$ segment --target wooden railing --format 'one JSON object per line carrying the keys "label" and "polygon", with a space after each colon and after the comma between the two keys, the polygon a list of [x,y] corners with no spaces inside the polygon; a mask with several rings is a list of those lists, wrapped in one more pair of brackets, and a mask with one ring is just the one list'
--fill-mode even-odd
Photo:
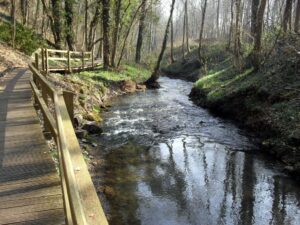
{"label": "wooden railing", "polygon": [[[48,73],[53,71],[55,72],[59,71],[71,73],[74,71],[79,71],[94,68],[94,67],[102,64],[102,60],[95,61],[93,52],[83,52],[64,50],[49,49],[41,48],[39,51],[35,52],[35,67],[44,73]],[[51,65],[51,63],[56,63],[60,65]]]}
{"label": "wooden railing", "polygon": [[90,225],[108,225],[107,220],[98,197],[80,148],[72,123],[73,111],[73,97],[72,93],[68,92],[57,91],[52,85],[40,72],[34,65],[29,64],[29,67],[33,74],[32,79],[30,82],[32,89],[35,103],[42,111],[45,129],[50,132],[56,143],[58,151],[59,165],[61,181],[63,193],[64,206],[67,224]]}

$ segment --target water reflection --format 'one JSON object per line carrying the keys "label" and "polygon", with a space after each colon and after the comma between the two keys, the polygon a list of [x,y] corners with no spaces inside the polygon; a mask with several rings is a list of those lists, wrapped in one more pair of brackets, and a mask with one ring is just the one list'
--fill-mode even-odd
{"label": "water reflection", "polygon": [[300,218],[300,198],[299,185],[281,173],[277,163],[258,153],[249,136],[228,122],[213,117],[204,110],[193,105],[186,96],[191,84],[183,81],[170,80],[164,77],[163,82],[163,89],[126,97],[117,100],[114,107],[106,113],[105,134],[99,139],[103,145],[99,154],[104,158],[105,164],[98,170],[105,171],[103,176],[99,178],[104,186],[104,196],[107,200],[109,208],[105,211],[110,215],[110,224],[148,225],[229,224],[299,224]]}

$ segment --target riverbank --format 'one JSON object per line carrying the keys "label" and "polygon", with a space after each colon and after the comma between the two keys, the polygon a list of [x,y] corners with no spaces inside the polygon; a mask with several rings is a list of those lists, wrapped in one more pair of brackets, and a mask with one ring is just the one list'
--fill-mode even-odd
{"label": "riverbank", "polygon": [[77,136],[82,148],[82,151],[89,164],[91,170],[93,165],[97,165],[97,161],[92,154],[93,148],[97,148],[98,144],[96,139],[102,132],[101,124],[102,120],[101,113],[110,107],[110,102],[114,97],[137,92],[145,91],[146,87],[142,83],[150,77],[151,72],[137,65],[125,65],[116,70],[103,71],[103,69],[99,68],[93,71],[88,71],[67,75],[55,74],[51,74],[47,77],[56,87],[65,90],[70,91],[74,93],[74,122]]}
{"label": "riverbank", "polygon": [[[215,63],[208,63],[208,73],[205,75],[201,74],[201,67],[194,70],[200,78],[195,84],[190,94],[191,99],[200,106],[208,108],[212,111],[220,116],[229,118],[235,120],[241,125],[256,132],[261,139],[261,143],[264,149],[274,155],[279,159],[286,164],[285,170],[294,174],[300,174],[300,87],[299,60],[295,51],[288,46],[300,46],[299,38],[290,35],[288,38],[279,41],[270,57],[259,71],[255,72],[251,67],[242,71],[238,71],[234,68],[230,57],[222,57],[212,61]],[[180,65],[178,71],[183,70],[187,62],[176,62],[177,66]],[[177,68],[173,64],[164,71],[169,72],[171,68]],[[176,77],[181,78],[184,74],[180,74]],[[194,59],[192,57],[189,62]]]}

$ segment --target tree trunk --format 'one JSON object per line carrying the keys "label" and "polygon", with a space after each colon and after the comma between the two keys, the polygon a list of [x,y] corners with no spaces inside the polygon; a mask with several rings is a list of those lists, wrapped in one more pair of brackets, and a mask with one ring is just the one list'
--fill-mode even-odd
{"label": "tree trunk", "polygon": [[84,28],[84,32],[85,36],[84,37],[84,41],[85,49],[88,50],[88,0],[85,0],[85,13]]}
{"label": "tree trunk", "polygon": [[20,5],[22,17],[22,24],[25,25],[26,25],[27,21],[28,7],[28,0],[20,0]]}
{"label": "tree trunk", "polygon": [[251,34],[254,38],[255,34],[256,24],[257,18],[257,14],[260,2],[260,0],[252,0],[251,15]]}
{"label": "tree trunk", "polygon": [[74,0],[65,0],[65,9],[66,25],[66,39],[68,46],[69,50],[74,50],[75,41],[74,40],[73,23],[73,16]]}
{"label": "tree trunk", "polygon": [[293,0],[286,0],[286,4],[283,17],[282,27],[284,32],[287,32],[289,24],[291,19],[292,9]]}
{"label": "tree trunk", "polygon": [[297,1],[296,11],[295,22],[294,26],[294,30],[297,34],[299,31],[300,15],[300,0]]}
{"label": "tree trunk", "polygon": [[220,0],[218,0],[217,5],[217,18],[216,25],[217,35],[217,39],[219,36],[219,32],[220,34],[219,28],[220,18],[219,20],[220,16]]}
{"label": "tree trunk", "polygon": [[261,62],[261,41],[263,28],[264,14],[266,6],[267,0],[261,0],[261,3],[258,10],[256,23],[255,32],[254,46],[252,54],[252,63],[254,67],[256,70],[259,69]]}
{"label": "tree trunk", "polygon": [[102,26],[103,32],[103,59],[104,69],[108,69],[108,68],[110,65],[110,45],[109,41],[110,29],[110,0],[102,0],[102,7],[103,5],[102,14],[102,18],[103,28]]}
{"label": "tree trunk", "polygon": [[189,38],[189,24],[188,9],[188,0],[186,0],[185,3],[185,20],[186,26],[185,24],[186,38],[187,52],[190,53],[190,49]]}
{"label": "tree trunk", "polygon": [[184,61],[185,57],[185,45],[186,29],[186,13],[184,10],[184,18],[183,23],[182,38],[182,58]]}
{"label": "tree trunk", "polygon": [[136,53],[135,62],[138,63],[142,62],[141,61],[141,56],[143,40],[144,31],[145,27],[146,11],[147,0],[142,0],[141,14],[139,23],[138,40],[137,38]]}
{"label": "tree trunk", "polygon": [[138,6],[138,7],[135,12],[132,18],[124,38],[123,43],[121,50],[120,56],[118,62],[117,67],[119,67],[123,57],[127,40],[129,36],[131,28],[140,9],[141,9],[143,2]]}
{"label": "tree trunk", "polygon": [[37,0],[36,9],[35,16],[32,28],[35,28],[37,31],[36,25],[37,27],[37,21],[39,17],[40,7],[40,0]]}
{"label": "tree trunk", "polygon": [[168,37],[169,29],[170,31],[170,26],[173,15],[174,8],[175,4],[175,0],[172,0],[170,15],[167,24],[163,41],[162,47],[157,63],[151,76],[145,83],[148,87],[153,87],[151,88],[159,87],[157,81],[159,78],[159,71],[162,59],[163,59],[164,53],[167,46]]}
{"label": "tree trunk", "polygon": [[56,47],[59,49],[62,49],[62,28],[62,18],[61,1],[59,0],[51,0],[52,6],[52,10],[53,24],[52,28],[53,30]]}
{"label": "tree trunk", "polygon": [[202,61],[202,56],[201,51],[202,45],[202,41],[204,29],[205,20],[206,14],[207,4],[207,0],[204,0],[204,6],[202,8],[202,18],[200,30],[199,41],[198,54],[198,58],[201,63]]}
{"label": "tree trunk", "polygon": [[15,44],[16,32],[16,4],[15,0],[11,0],[11,17],[13,21],[12,32],[12,47],[15,48]]}
{"label": "tree trunk", "polygon": [[91,22],[90,23],[90,29],[89,29],[87,49],[89,51],[91,51],[94,46],[93,39],[95,31],[101,15],[100,10],[101,0],[97,0],[96,4],[96,8],[95,13]]}
{"label": "tree trunk", "polygon": [[120,28],[120,23],[121,17],[120,13],[121,13],[122,0],[117,0],[116,4],[115,17],[115,25],[113,35],[112,56],[111,54],[111,64],[114,68],[116,66],[115,63],[116,53],[118,44],[118,40]]}
{"label": "tree trunk", "polygon": [[174,30],[173,17],[171,20],[171,49],[170,53],[171,63],[174,63],[175,62],[174,53]]}
{"label": "tree trunk", "polygon": [[229,33],[228,43],[227,47],[228,51],[230,49],[233,35],[233,28],[234,12],[233,10],[234,6],[233,8],[234,4],[234,0],[231,0],[231,4],[230,9],[231,7],[230,11],[231,9],[231,15]]}
{"label": "tree trunk", "polygon": [[241,0],[236,0],[235,4],[236,6],[236,15],[235,30],[234,55],[234,63],[236,67],[240,70],[241,70],[241,47],[240,30],[241,30],[240,26],[240,22],[241,6]]}

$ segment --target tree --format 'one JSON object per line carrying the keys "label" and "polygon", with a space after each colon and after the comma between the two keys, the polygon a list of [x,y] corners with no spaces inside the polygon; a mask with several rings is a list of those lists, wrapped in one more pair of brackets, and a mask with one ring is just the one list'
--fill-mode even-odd
{"label": "tree", "polygon": [[65,0],[65,8],[66,26],[66,39],[68,46],[69,50],[74,50],[74,46],[75,42],[74,40],[73,23],[73,14],[74,0]]}
{"label": "tree", "polygon": [[202,17],[200,30],[199,41],[198,54],[198,58],[201,63],[202,61],[201,49],[202,47],[202,41],[204,29],[205,20],[207,7],[207,0],[204,0],[204,4],[202,8]]}
{"label": "tree", "polygon": [[62,49],[63,44],[62,41],[62,18],[61,1],[59,0],[51,0],[52,6],[53,27],[53,29],[54,39],[56,47],[56,48],[61,49]]}
{"label": "tree", "polygon": [[110,29],[110,0],[102,0],[102,20],[103,38],[103,65],[105,69],[109,69],[108,68],[110,65],[110,45],[109,41]]}
{"label": "tree", "polygon": [[143,40],[144,31],[145,27],[146,11],[147,0],[142,0],[141,14],[139,22],[139,26],[137,42],[136,49],[136,54],[135,61],[136,63],[140,63],[141,59],[141,55]]}
{"label": "tree", "polygon": [[[87,42],[87,50],[90,51],[92,50],[95,44],[94,40],[96,28],[98,23],[99,23],[100,18],[101,14],[100,10],[101,2],[103,0],[97,0],[95,4],[96,4],[96,7],[94,15],[90,23],[88,35]],[[87,23],[87,22],[88,21],[84,22]]]}
{"label": "tree", "polygon": [[284,32],[287,32],[288,28],[288,26],[291,21],[292,8],[293,0],[286,0],[286,3],[283,17],[282,26]]}
{"label": "tree", "polygon": [[16,4],[15,0],[11,0],[11,17],[13,21],[12,26],[13,24],[12,31],[12,47],[15,48],[15,44],[16,32]]}
{"label": "tree", "polygon": [[190,53],[190,49],[189,38],[189,24],[188,9],[188,0],[186,0],[185,3],[185,27],[186,39],[187,49],[188,53]]}
{"label": "tree", "polygon": [[171,31],[170,30],[171,34],[171,46],[170,53],[171,63],[174,63],[175,62],[174,53],[174,29],[173,18],[172,16],[171,23],[171,29],[170,27]]}
{"label": "tree", "polygon": [[219,37],[219,33],[220,33],[219,27],[220,19],[219,20],[220,16],[220,0],[218,0],[217,3],[217,14],[216,23],[217,27],[216,25],[217,35],[217,37]]}
{"label": "tree", "polygon": [[261,0],[261,1],[257,14],[257,16],[255,24],[256,24],[254,32],[255,34],[254,42],[254,46],[252,54],[252,63],[254,67],[256,70],[259,69],[261,62],[261,41],[262,35],[264,14],[266,6],[267,0]]}
{"label": "tree", "polygon": [[231,14],[230,22],[229,35],[227,48],[228,50],[230,49],[233,35],[233,27],[234,13],[233,9],[234,7],[234,0],[231,0],[230,10]]}
{"label": "tree", "polygon": [[299,31],[300,15],[300,0],[297,1],[296,11],[295,22],[294,26],[294,30],[297,34]]}
{"label": "tree", "polygon": [[175,3],[175,0],[172,0],[170,14],[165,31],[163,42],[160,54],[157,62],[153,72],[151,76],[145,83],[148,87],[152,88],[159,87],[157,81],[159,78],[159,71],[162,59],[163,59],[164,54],[167,44],[168,39],[168,35],[170,28],[171,20],[172,20]]}
{"label": "tree", "polygon": [[235,1],[236,11],[235,27],[235,31],[234,48],[234,62],[235,66],[239,69],[241,69],[241,45],[240,28],[240,24],[241,6],[241,0],[237,0]]}
{"label": "tree", "polygon": [[257,17],[257,14],[260,2],[260,0],[252,0],[251,13],[251,34],[254,38],[256,26]]}
{"label": "tree", "polygon": [[20,0],[20,5],[22,17],[22,24],[25,25],[27,24],[28,10],[28,0]]}
{"label": "tree", "polygon": [[115,24],[113,36],[112,54],[111,59],[111,64],[114,68],[115,66],[115,60],[118,43],[118,40],[120,27],[120,23],[121,17],[120,13],[121,13],[122,0],[116,0],[115,15]]}

